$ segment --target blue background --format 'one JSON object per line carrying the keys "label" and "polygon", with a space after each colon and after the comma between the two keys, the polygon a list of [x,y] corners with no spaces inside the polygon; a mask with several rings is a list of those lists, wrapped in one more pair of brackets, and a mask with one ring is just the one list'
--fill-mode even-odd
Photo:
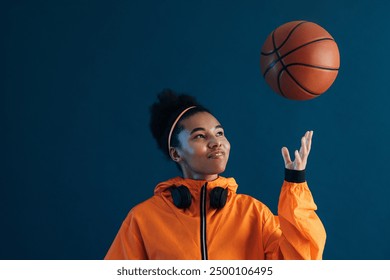
{"label": "blue background", "polygon": [[[1,41],[0,150],[0,259],[102,259],[130,208],[151,196],[155,185],[162,180],[178,175],[175,165],[166,160],[156,146],[148,127],[150,106],[161,89],[168,87],[195,95],[199,101],[211,109],[224,126],[232,147],[230,160],[224,176],[234,176],[239,184],[239,192],[249,194],[264,202],[276,213],[284,166],[280,148],[285,145],[291,150],[299,148],[300,138],[306,130],[314,130],[313,144],[307,169],[307,179],[328,235],[324,259],[390,259],[390,213],[388,176],[390,125],[388,114],[390,46],[388,12],[390,4],[383,1],[284,1],[85,1],[15,1],[1,6]],[[324,27],[335,39],[340,49],[341,67],[337,79],[328,91],[318,98],[303,102],[287,100],[272,92],[260,74],[259,61],[261,47],[268,34],[279,25],[292,20],[313,21]]]}

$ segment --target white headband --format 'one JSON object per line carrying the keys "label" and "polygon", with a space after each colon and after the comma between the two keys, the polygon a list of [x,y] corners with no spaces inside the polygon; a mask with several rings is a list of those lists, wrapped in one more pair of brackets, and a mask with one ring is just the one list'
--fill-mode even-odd
{"label": "white headband", "polygon": [[190,107],[189,107],[182,111],[178,116],[172,125],[172,126],[169,133],[168,138],[168,152],[170,151],[171,145],[170,146],[172,134],[178,122],[185,113],[191,109],[196,107],[197,106],[192,106]]}

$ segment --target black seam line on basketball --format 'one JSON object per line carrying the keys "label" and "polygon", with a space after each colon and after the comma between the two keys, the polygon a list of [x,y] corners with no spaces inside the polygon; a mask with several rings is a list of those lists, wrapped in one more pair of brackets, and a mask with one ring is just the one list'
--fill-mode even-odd
{"label": "black seam line on basketball", "polygon": [[279,47],[279,48],[276,47],[275,36],[275,29],[272,33],[272,40],[274,51],[276,54],[278,58],[276,61],[272,62],[270,66],[268,68],[263,75],[264,78],[266,74],[278,61],[279,61],[282,59],[280,55],[279,50],[287,41],[290,37],[293,32],[301,25],[304,23],[305,23],[305,21],[301,21],[292,28],[292,29],[286,37],[285,39]]}
{"label": "black seam line on basketball", "polygon": [[[289,75],[298,86],[309,94],[315,96],[319,96],[320,94],[312,92],[313,91],[310,91],[301,85],[288,70],[287,67],[283,67],[284,71]],[[278,77],[278,84],[280,92],[282,92],[280,87],[280,82]],[[282,74],[279,74],[279,78],[280,76]],[[284,96],[285,96],[284,93],[282,93],[283,95]],[[282,72],[281,70],[280,73]]]}
{"label": "black seam line on basketball", "polygon": [[293,63],[285,65],[286,69],[287,68],[291,66],[304,66],[312,68],[321,69],[321,70],[338,71],[339,69],[340,68],[336,68],[326,67],[314,65],[302,63]]}
{"label": "black seam line on basketball", "polygon": [[270,65],[265,71],[263,75],[264,78],[267,73],[275,64],[288,55],[296,51],[301,48],[311,44],[314,43],[321,41],[327,40],[334,41],[334,39],[330,38],[321,38],[313,41],[311,41],[306,43],[288,52],[282,56],[279,56],[279,53],[277,52],[278,59],[277,59],[270,64]]}
{"label": "black seam line on basketball", "polygon": [[283,46],[287,41],[294,31],[301,25],[305,23],[307,23],[307,21],[302,21],[295,25],[294,27],[289,33],[286,37],[284,41],[282,43],[277,49],[274,36],[274,34],[276,30],[273,31],[271,37],[272,35],[272,40],[274,49],[269,53],[265,53],[261,52],[261,55],[267,56],[272,54],[276,52],[281,48],[283,47]]}
{"label": "black seam line on basketball", "polygon": [[278,52],[276,53],[278,57],[277,59],[270,64],[264,72],[263,75],[263,77],[265,77],[269,70],[277,63],[290,54],[304,47],[313,43],[315,43],[321,41],[329,40],[330,41],[334,41],[334,39],[330,38],[321,38],[313,41],[308,42],[288,52],[282,56],[281,55],[280,57]]}
{"label": "black seam line on basketball", "polygon": [[280,94],[284,97],[286,97],[281,88],[280,79],[280,77],[283,71],[286,71],[295,82],[300,87],[305,91],[310,94],[315,96],[319,96],[320,94],[315,93],[308,90],[301,85],[291,74],[287,69],[288,67],[293,66],[305,66],[307,67],[319,69],[333,71],[337,71],[340,69],[338,68],[333,68],[317,66],[308,64],[298,63],[290,63],[292,64],[285,65],[279,73],[278,78],[278,86]]}
{"label": "black seam line on basketball", "polygon": [[[323,40],[327,40],[334,41],[334,39],[333,38],[325,37],[323,38],[317,39],[309,42],[305,44],[298,47],[298,48],[306,45],[310,43],[317,42]],[[272,55],[273,54],[281,48],[282,47],[277,48],[276,49],[273,41],[274,48],[275,48],[271,53],[267,53],[261,52],[261,55],[266,56]]]}

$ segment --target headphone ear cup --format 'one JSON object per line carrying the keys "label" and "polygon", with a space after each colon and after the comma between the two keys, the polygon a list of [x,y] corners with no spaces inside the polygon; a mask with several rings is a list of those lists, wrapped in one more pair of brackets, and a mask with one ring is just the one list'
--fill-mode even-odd
{"label": "headphone ear cup", "polygon": [[210,192],[210,206],[213,208],[219,209],[224,207],[226,203],[228,194],[228,192],[227,188],[218,187],[214,187]]}
{"label": "headphone ear cup", "polygon": [[191,204],[192,198],[191,194],[189,190],[186,186],[182,185],[178,187],[173,187],[170,189],[173,202],[175,206],[181,209],[189,208]]}

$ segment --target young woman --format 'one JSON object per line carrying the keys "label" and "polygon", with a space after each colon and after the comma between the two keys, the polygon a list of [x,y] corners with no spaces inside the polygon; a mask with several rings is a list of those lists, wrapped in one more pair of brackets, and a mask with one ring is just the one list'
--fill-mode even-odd
{"label": "young woman", "polygon": [[317,209],[305,179],[305,169],[310,149],[313,132],[309,131],[302,137],[300,150],[295,152],[295,160],[291,160],[287,148],[281,148],[285,166],[285,176],[278,204],[278,216],[273,215],[266,205],[252,197],[236,193],[238,185],[233,178],[226,178],[218,175],[224,171],[228,161],[231,146],[225,135],[221,123],[205,108],[192,97],[184,94],[179,95],[170,90],[166,90],[158,95],[159,101],[151,106],[151,129],[160,149],[180,168],[182,176],[173,178],[159,184],[155,187],[154,196],[134,207],[124,221],[105,258],[106,259],[271,259],[321,259],[325,243],[326,235],[324,228],[315,211]]}

